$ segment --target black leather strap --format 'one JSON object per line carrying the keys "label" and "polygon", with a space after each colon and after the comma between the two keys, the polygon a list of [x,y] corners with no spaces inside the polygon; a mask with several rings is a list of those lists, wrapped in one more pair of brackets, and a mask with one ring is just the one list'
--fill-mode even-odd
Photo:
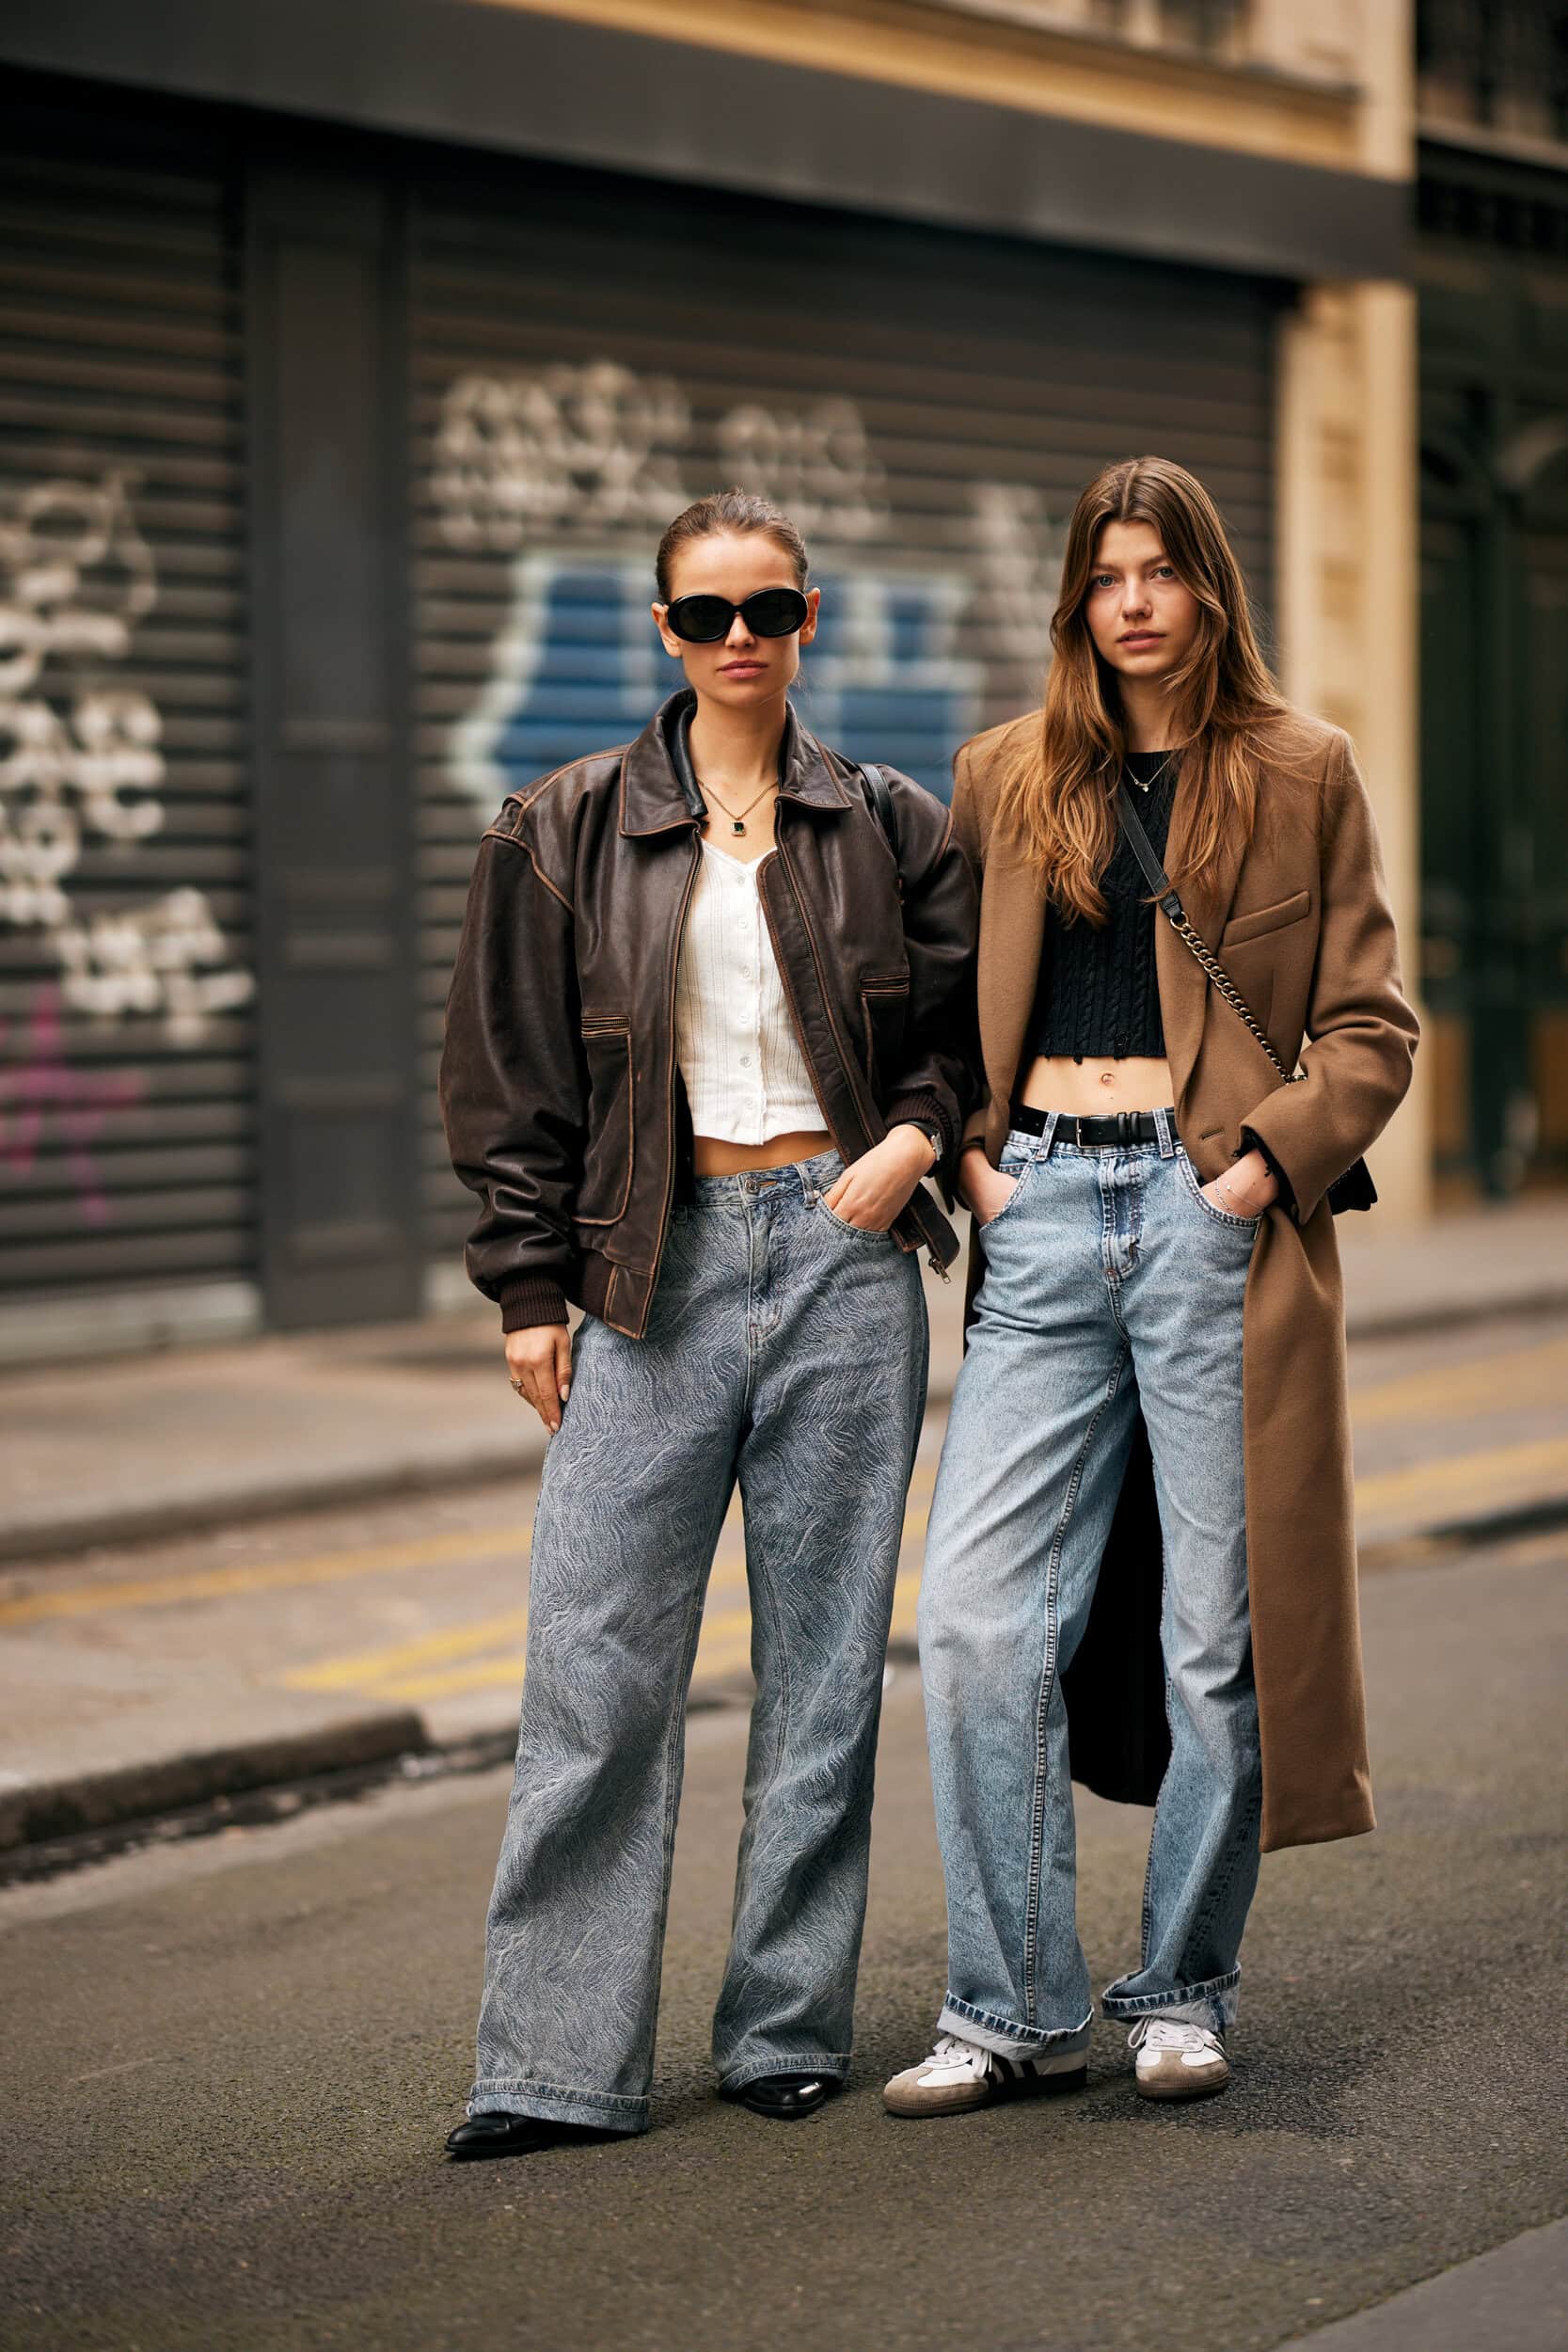
{"label": "black leather strap", "polygon": [[896,866],[900,860],[900,838],[895,807],[890,787],[880,767],[868,763],[861,763],[860,771],[863,781],[868,802],[891,850]]}
{"label": "black leather strap", "polygon": [[[1085,1147],[1122,1147],[1158,1142],[1160,1134],[1154,1114],[1148,1112],[1123,1112],[1082,1117],[1058,1113],[1053,1139]],[[1013,1103],[1009,1112],[1010,1126],[1026,1133],[1043,1135],[1051,1114],[1028,1104]]]}
{"label": "black leather strap", "polygon": [[1163,911],[1174,923],[1184,919],[1181,902],[1159,859],[1137,815],[1128,786],[1124,779],[1117,787],[1118,811],[1122,827],[1149,885],[1158,897]]}

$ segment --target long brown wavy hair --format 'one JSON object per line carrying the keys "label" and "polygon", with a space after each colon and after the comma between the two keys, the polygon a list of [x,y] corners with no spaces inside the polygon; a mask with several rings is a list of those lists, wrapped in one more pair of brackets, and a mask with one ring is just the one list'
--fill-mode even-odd
{"label": "long brown wavy hair", "polygon": [[1039,733],[1003,780],[995,821],[1014,834],[1063,920],[1105,921],[1106,903],[1097,882],[1114,851],[1117,831],[1112,793],[1127,755],[1127,738],[1117,673],[1097,654],[1085,610],[1101,532],[1112,522],[1145,522],[1159,534],[1166,558],[1202,609],[1192,651],[1174,679],[1171,742],[1180,747],[1181,792],[1197,803],[1186,858],[1174,882],[1200,879],[1235,828],[1250,838],[1257,809],[1257,763],[1262,731],[1288,709],[1263,660],[1252,623],[1244,582],[1213,501],[1194,475],[1169,460],[1146,455],[1111,464],[1083,491],[1069,523],[1060,593],[1049,630],[1053,653]]}

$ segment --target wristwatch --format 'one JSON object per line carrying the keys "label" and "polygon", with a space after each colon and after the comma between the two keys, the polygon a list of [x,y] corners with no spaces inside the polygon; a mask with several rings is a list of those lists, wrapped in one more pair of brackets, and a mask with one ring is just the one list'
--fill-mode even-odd
{"label": "wristwatch", "polygon": [[940,1163],[943,1155],[944,1142],[942,1131],[934,1122],[915,1120],[910,1121],[931,1144],[933,1168]]}

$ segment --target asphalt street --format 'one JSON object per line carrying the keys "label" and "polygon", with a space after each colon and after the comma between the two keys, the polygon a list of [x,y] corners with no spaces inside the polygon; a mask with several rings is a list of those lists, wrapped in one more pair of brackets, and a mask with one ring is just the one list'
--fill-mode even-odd
{"label": "asphalt street", "polygon": [[[667,1959],[655,2129],[639,2141],[457,2169],[440,2158],[467,2082],[483,1908],[507,1788],[504,1772],[396,1789],[275,1827],[136,1853],[0,1897],[9,2087],[0,2149],[8,2345],[172,2352],[348,2344],[417,2352],[454,2345],[674,2347],[1139,2347],[1141,2352],[1236,2352],[1289,2342],[1568,2212],[1560,2032],[1568,1763],[1560,1731],[1568,1637],[1568,1537],[1538,1534],[1368,1576],[1365,1610],[1381,1826],[1375,1837],[1269,1858],[1244,1953],[1245,1996],[1230,2095],[1188,2110],[1139,2103],[1117,2034],[1103,2027],[1084,2095],[925,2125],[886,2119],[879,2084],[923,2049],[942,1983],[942,1915],[915,1675],[896,1667],[888,1692],[855,2074],[847,2094],[805,2124],[772,2125],[713,2099],[705,2042],[727,1924],[745,1733],[738,1707],[693,1716]],[[1082,1808],[1082,1928],[1098,1981],[1125,1966],[1136,1929],[1147,1817],[1093,1804]]]}

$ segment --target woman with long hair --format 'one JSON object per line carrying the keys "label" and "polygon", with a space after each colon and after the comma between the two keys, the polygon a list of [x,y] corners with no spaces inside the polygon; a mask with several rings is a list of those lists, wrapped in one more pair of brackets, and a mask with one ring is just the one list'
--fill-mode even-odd
{"label": "woman with long hair", "polygon": [[967,1132],[958,1182],[975,1217],[974,1316],[932,1505],[919,1630],[949,1929],[949,1979],[931,2056],[887,2085],[892,2113],[928,2116],[1083,2083],[1094,2006],[1077,1930],[1071,1773],[1109,1795],[1155,1803],[1138,1959],[1103,1994],[1104,2014],[1130,2025],[1139,2092],[1177,2100],[1225,2090],[1243,1933],[1263,1851],[1370,1830],[1341,1294],[1328,1189],[1371,1192],[1359,1160],[1407,1089],[1418,1025],[1404,997],[1370,807],[1345,735],[1284,705],[1259,653],[1241,573],[1207,491],[1178,465],[1147,457],[1108,467],[1082,495],[1070,522],[1044,710],[967,744],[955,765],[958,824],[982,878],[978,1009],[989,1100]]}
{"label": "woman with long hair", "polygon": [[[951,1170],[974,1092],[974,886],[947,808],[906,777],[856,767],[805,732],[788,700],[819,607],[799,531],[768,501],[735,490],[700,501],[672,522],[658,549],[653,622],[687,678],[630,746],[577,761],[510,797],[481,845],[450,997],[441,1086],[453,1165],[483,1203],[467,1252],[470,1277],[500,1308],[511,1382],[551,1432],[534,1526],[526,1676],[514,1789],[490,1910],[475,2085],[450,2153],[476,2159],[645,2127],[686,1707],[709,1567],[735,1486],[743,1500],[756,1682],[731,1949],[713,2028],[720,2092],[772,2119],[808,2116],[846,2075],[866,1883],[873,1765],[894,1582],[927,1369],[920,1249],[945,1268],[958,1240],[920,1179]],[[585,1311],[573,1343],[566,1302]]]}

